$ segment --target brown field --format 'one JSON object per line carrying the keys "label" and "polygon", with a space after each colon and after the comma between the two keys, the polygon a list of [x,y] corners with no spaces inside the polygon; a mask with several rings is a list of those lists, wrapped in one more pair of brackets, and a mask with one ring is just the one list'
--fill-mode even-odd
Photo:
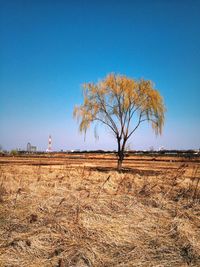
{"label": "brown field", "polygon": [[116,170],[116,159],[114,154],[50,154],[40,156],[0,157],[0,266],[13,267],[22,266],[34,267],[38,266],[55,267],[172,267],[200,266],[200,158],[190,159],[177,157],[155,156],[128,156],[124,163],[124,169],[120,174]]}

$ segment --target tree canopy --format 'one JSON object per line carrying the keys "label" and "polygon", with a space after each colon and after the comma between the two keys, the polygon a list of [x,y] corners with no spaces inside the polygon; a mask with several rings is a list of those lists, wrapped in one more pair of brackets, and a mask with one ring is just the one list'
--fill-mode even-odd
{"label": "tree canopy", "polygon": [[150,123],[156,134],[161,134],[163,129],[164,121],[165,108],[163,100],[158,90],[154,89],[154,85],[152,81],[143,79],[137,80],[129,78],[124,75],[109,74],[106,78],[96,83],[85,83],[83,86],[84,100],[83,104],[74,108],[74,116],[80,120],[79,131],[85,133],[93,122],[98,122],[103,124],[109,128],[117,139],[118,147],[118,154],[119,158],[118,167],[120,162],[123,162],[125,146],[127,141],[139,126],[142,123],[146,121]]}

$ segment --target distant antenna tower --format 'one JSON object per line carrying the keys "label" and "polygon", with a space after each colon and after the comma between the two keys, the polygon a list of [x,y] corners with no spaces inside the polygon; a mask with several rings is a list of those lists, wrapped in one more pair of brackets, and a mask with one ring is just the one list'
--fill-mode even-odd
{"label": "distant antenna tower", "polygon": [[52,151],[52,140],[51,135],[49,135],[48,144],[48,150],[47,148],[48,152],[50,152]]}

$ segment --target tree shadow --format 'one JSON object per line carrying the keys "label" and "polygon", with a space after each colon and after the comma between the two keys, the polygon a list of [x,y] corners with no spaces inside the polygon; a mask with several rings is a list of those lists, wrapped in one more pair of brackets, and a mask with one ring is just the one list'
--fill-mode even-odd
{"label": "tree shadow", "polygon": [[162,171],[154,170],[144,170],[129,168],[123,168],[119,171],[116,167],[88,167],[88,169],[92,171],[96,171],[100,172],[107,173],[111,171],[115,171],[118,172],[123,173],[138,174],[142,176],[151,175],[158,175],[162,173]]}

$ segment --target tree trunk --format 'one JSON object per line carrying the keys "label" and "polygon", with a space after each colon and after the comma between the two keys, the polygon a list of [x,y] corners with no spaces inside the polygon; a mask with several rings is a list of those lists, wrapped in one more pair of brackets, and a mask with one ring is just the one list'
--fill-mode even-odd
{"label": "tree trunk", "polygon": [[117,168],[119,172],[122,168],[122,163],[124,159],[124,153],[126,141],[126,139],[123,140],[123,144],[121,146],[121,140],[122,139],[118,138],[118,161]]}
{"label": "tree trunk", "polygon": [[124,151],[120,150],[118,152],[118,161],[117,168],[119,172],[122,168],[122,164],[124,157]]}
{"label": "tree trunk", "polygon": [[118,136],[117,140],[118,146],[118,154],[117,152],[118,160],[117,167],[118,171],[120,171],[122,166],[122,160],[120,154],[121,156],[121,140]]}
{"label": "tree trunk", "polygon": [[119,159],[118,160],[117,168],[119,172],[120,171],[122,167],[122,161],[123,160]]}

